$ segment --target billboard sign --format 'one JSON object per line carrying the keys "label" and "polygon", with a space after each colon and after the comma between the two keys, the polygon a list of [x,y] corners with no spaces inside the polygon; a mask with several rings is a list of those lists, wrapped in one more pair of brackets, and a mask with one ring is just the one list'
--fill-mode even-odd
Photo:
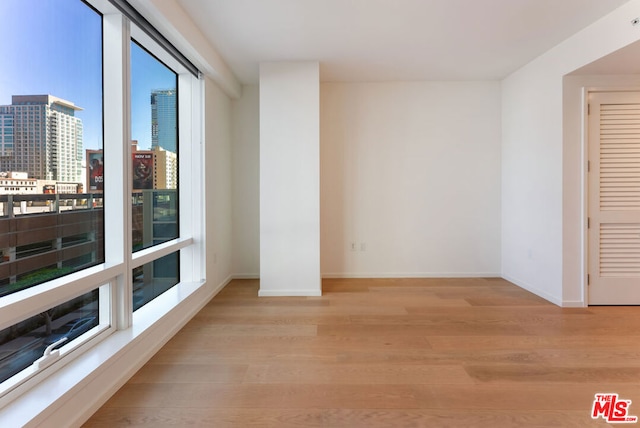
{"label": "billboard sign", "polygon": [[153,189],[153,169],[154,165],[152,152],[134,152],[132,155],[133,183],[133,190]]}
{"label": "billboard sign", "polygon": [[103,191],[104,186],[104,176],[103,172],[104,168],[103,159],[103,155],[102,151],[91,151],[87,150],[87,158],[88,192]]}

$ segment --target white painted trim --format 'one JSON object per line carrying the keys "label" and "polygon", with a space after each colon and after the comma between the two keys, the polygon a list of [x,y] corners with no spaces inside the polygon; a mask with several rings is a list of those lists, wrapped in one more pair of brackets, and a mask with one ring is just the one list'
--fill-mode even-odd
{"label": "white painted trim", "polygon": [[544,299],[558,306],[563,307],[565,302],[543,291],[524,282],[508,276],[506,275],[501,275],[504,279]]}
{"label": "white painted trim", "polygon": [[215,295],[230,283],[234,278],[235,277],[231,274],[230,274],[219,284],[211,298],[215,297]]}
{"label": "white painted trim", "polygon": [[260,277],[259,273],[237,273],[239,274],[234,274],[232,275],[232,279],[260,279]]}
{"label": "white painted trim", "polygon": [[[192,245],[194,241],[193,238],[187,235],[187,237],[182,237],[155,245],[151,247],[140,250],[132,254],[131,265],[130,263],[132,269],[154,261],[160,258],[171,254]],[[192,205],[186,202],[185,205],[191,207]],[[190,234],[190,231],[186,231],[185,234]]]}
{"label": "white painted trim", "polygon": [[121,265],[111,266],[103,264],[92,267],[60,277],[40,285],[28,288],[4,297],[0,303],[0,310],[2,317],[0,324],[0,329],[3,329],[15,323],[15,322],[44,311],[58,304],[69,300],[104,284],[108,283],[122,271]]}
{"label": "white painted trim", "polygon": [[[501,278],[502,274],[498,272],[483,272],[465,273],[456,272],[452,273],[369,273],[323,273],[321,278],[334,279],[344,279],[355,278],[353,279],[366,278]],[[232,279],[260,279],[259,273],[236,273],[231,275]]]}
{"label": "white painted trim", "polygon": [[423,272],[419,273],[403,273],[399,272],[385,273],[374,272],[376,273],[323,273],[321,278],[334,279],[332,278],[342,279],[340,278],[348,279],[352,278],[356,279],[377,278],[500,278],[502,274],[495,272],[431,272],[427,273]]}
{"label": "white painted trim", "polygon": [[[581,93],[582,98],[581,127],[580,145],[581,181],[580,185],[581,199],[581,207],[580,218],[582,223],[580,239],[581,243],[580,248],[580,260],[581,264],[580,269],[582,274],[579,279],[581,285],[582,293],[581,297],[583,301],[581,306],[588,306],[589,298],[588,278],[589,270],[589,252],[588,245],[589,231],[588,227],[589,207],[588,193],[589,189],[589,171],[588,167],[589,157],[589,138],[588,134],[589,118],[589,93],[591,89],[583,87]],[[563,268],[566,268],[563,262]]]}
{"label": "white painted trim", "polygon": [[302,289],[295,289],[293,290],[261,290],[257,293],[259,297],[317,297],[322,296],[322,291],[317,289],[310,289],[306,290]]}
{"label": "white painted trim", "polygon": [[561,306],[564,308],[577,308],[588,307],[588,305],[584,303],[586,302],[576,301],[566,301],[564,299]]}
{"label": "white painted trim", "polygon": [[[18,398],[0,411],[0,426],[13,427],[58,426],[79,427],[96,411],[123,385],[170,339],[221,290],[232,280],[230,275],[226,280],[215,287],[211,287],[206,284],[179,284],[136,312],[135,316],[140,315],[132,327],[114,333]],[[158,315],[158,306],[171,308]]]}

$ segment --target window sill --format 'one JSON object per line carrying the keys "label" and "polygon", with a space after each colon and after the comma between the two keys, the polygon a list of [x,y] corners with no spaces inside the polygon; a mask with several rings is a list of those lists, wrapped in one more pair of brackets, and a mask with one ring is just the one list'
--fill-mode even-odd
{"label": "window sill", "polygon": [[0,426],[80,426],[101,406],[211,299],[231,280],[227,279],[216,287],[203,283],[185,283],[177,285],[134,313],[133,327],[124,330],[116,331],[58,369],[52,366],[53,373],[0,409]]}

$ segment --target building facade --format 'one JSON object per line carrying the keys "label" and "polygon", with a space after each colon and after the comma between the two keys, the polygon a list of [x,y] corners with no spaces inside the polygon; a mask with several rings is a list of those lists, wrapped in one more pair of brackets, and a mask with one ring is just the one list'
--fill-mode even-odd
{"label": "building facade", "polygon": [[167,90],[154,90],[151,94],[151,110],[152,122],[151,127],[152,149],[159,147],[171,152],[176,153],[177,143],[177,93],[175,89]]}
{"label": "building facade", "polygon": [[81,119],[75,117],[75,112],[82,109],[71,102],[49,95],[13,95],[12,104],[0,106],[0,171],[26,171],[29,177],[37,179],[76,182],[82,180],[82,162],[83,128]]}
{"label": "building facade", "polygon": [[0,113],[0,157],[10,156],[13,154],[14,140],[14,115],[9,113]]}
{"label": "building facade", "polygon": [[176,153],[159,148],[155,148],[153,151],[154,157],[154,183],[156,189],[178,189],[178,158]]}
{"label": "building facade", "polygon": [[0,195],[19,194],[36,194],[42,192],[38,192],[38,180],[28,177],[26,173],[18,172],[0,172]]}

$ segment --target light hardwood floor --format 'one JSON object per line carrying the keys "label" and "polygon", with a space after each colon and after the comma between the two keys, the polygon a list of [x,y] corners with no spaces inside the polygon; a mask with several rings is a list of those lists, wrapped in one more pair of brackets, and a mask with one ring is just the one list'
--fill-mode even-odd
{"label": "light hardwood floor", "polygon": [[618,393],[621,399],[631,399],[630,415],[640,415],[640,307],[598,307],[561,309],[501,279],[353,279],[323,281],[323,297],[257,298],[258,280],[235,280],[221,292],[86,423],[86,427],[376,427],[568,427],[607,426],[603,419],[591,420],[591,410],[595,393]]}

